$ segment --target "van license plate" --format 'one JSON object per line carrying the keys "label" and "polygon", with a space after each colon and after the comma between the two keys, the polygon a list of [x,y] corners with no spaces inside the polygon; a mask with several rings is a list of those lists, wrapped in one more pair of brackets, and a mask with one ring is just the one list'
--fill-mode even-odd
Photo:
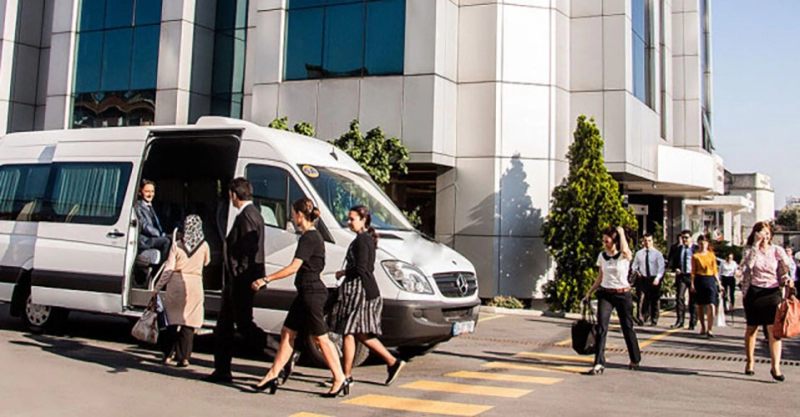
{"label": "van license plate", "polygon": [[452,334],[455,336],[460,335],[466,334],[473,333],[475,328],[475,321],[466,321],[462,322],[457,322],[453,324]]}

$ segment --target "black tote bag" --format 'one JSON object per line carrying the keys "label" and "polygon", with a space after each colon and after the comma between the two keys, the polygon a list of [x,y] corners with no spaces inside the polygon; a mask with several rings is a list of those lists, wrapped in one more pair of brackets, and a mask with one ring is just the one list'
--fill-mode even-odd
{"label": "black tote bag", "polygon": [[597,332],[594,312],[590,302],[586,302],[581,304],[582,318],[574,322],[571,329],[572,346],[576,353],[583,355],[596,354],[596,338]]}

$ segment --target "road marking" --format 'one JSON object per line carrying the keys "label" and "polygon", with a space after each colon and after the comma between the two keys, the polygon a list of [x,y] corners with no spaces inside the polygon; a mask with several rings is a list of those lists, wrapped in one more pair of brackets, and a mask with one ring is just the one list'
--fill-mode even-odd
{"label": "road marking", "polygon": [[444,376],[459,378],[480,379],[496,381],[516,382],[525,383],[529,383],[545,385],[551,385],[562,381],[563,379],[559,378],[539,377],[526,376],[520,375],[502,374],[482,372],[474,372],[461,371],[447,374]]}
{"label": "road marking", "polygon": [[488,313],[483,313],[480,318],[479,316],[478,323],[480,323],[499,318],[505,317],[505,315],[499,314],[491,315],[487,316],[483,315]]}
{"label": "road marking", "polygon": [[550,354],[546,353],[526,352],[521,352],[514,355],[516,357],[524,358],[543,359],[548,359],[565,361],[569,362],[590,363],[594,363],[594,358],[590,357],[586,357],[566,355]]}
{"label": "road marking", "polygon": [[490,362],[481,366],[492,369],[501,369],[520,370],[535,371],[556,372],[579,373],[585,372],[588,368],[584,367],[564,365],[542,365],[524,364],[504,362]]}
{"label": "road marking", "polygon": [[330,416],[312,413],[305,412],[302,412],[291,415],[290,417],[330,417]]}
{"label": "road marking", "polygon": [[369,394],[349,400],[343,401],[342,404],[359,405],[369,407],[412,412],[449,415],[456,416],[474,416],[493,408],[493,406],[476,405],[437,401],[424,400]]}
{"label": "road marking", "polygon": [[684,330],[681,328],[674,328],[676,329],[671,329],[654,336],[639,344],[640,349],[644,348],[657,341],[664,339],[672,334]]}
{"label": "road marking", "polygon": [[474,395],[481,395],[508,398],[518,398],[532,392],[531,390],[508,388],[503,388],[487,386],[470,385],[429,381],[422,380],[403,385],[399,388],[407,388],[412,389],[434,391]]}

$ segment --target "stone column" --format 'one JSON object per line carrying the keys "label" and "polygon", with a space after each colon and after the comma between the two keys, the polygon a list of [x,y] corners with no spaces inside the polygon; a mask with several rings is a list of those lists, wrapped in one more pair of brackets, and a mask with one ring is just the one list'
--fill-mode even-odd
{"label": "stone column", "polygon": [[17,15],[19,7],[18,0],[0,0],[0,134],[8,133],[9,123],[12,74],[14,66],[14,55],[16,32]]}
{"label": "stone column", "polygon": [[196,0],[164,0],[162,8],[162,17],[160,37],[158,70],[157,75],[156,107],[155,124],[159,125],[180,124],[187,124],[189,120],[189,112],[192,78],[192,68],[196,6]]}

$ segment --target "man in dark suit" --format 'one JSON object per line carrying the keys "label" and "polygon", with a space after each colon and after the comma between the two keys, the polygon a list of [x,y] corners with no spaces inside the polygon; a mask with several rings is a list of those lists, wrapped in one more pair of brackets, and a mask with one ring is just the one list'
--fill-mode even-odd
{"label": "man in dark suit", "polygon": [[255,293],[251,287],[253,281],[265,277],[264,226],[263,218],[258,210],[252,203],[253,188],[249,181],[240,177],[232,180],[229,185],[229,194],[232,204],[239,212],[226,239],[225,256],[225,280],[222,293],[221,307],[214,332],[215,342],[214,363],[215,371],[203,379],[210,382],[228,382],[232,380],[231,368],[234,333],[234,325],[252,348],[260,352],[266,347],[266,333],[253,322],[253,300]]}
{"label": "man in dark suit", "polygon": [[139,253],[149,249],[154,249],[158,250],[161,256],[159,260],[153,260],[154,265],[162,262],[166,259],[171,243],[170,238],[166,236],[162,228],[158,217],[152,205],[155,194],[155,186],[154,182],[144,179],[141,184],[140,191],[140,198],[137,202],[136,207],[136,214],[140,224],[140,230],[138,242],[138,249]]}
{"label": "man in dark suit", "polygon": [[[670,268],[676,272],[675,282],[676,296],[676,323],[671,327],[676,328],[682,328],[684,324],[686,309],[686,303],[685,294],[691,287],[691,279],[692,257],[693,253],[698,250],[696,245],[692,245],[691,230],[682,230],[679,242],[672,246],[668,255]],[[694,296],[689,290],[689,305],[688,305],[690,317],[689,329],[693,331],[697,320]]]}

